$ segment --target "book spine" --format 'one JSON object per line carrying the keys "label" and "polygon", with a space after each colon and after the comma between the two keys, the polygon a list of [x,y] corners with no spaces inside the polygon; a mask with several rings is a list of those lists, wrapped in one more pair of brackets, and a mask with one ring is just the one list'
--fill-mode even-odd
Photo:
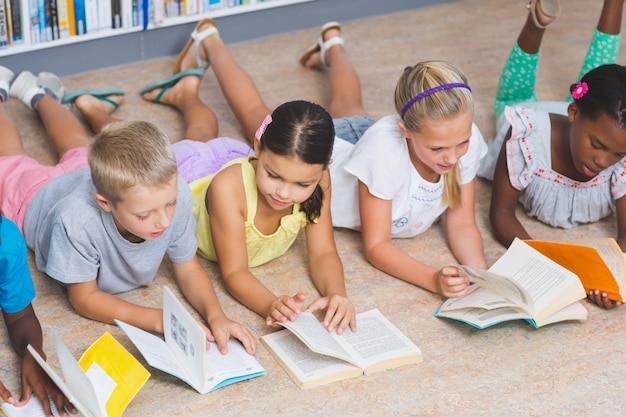
{"label": "book spine", "polygon": [[97,0],[84,0],[84,6],[86,29],[86,33],[94,33],[98,31],[98,5]]}
{"label": "book spine", "polygon": [[39,19],[38,4],[38,0],[30,0],[29,7],[29,15],[30,31],[31,43],[35,44],[40,42]]}
{"label": "book spine", "polygon": [[21,6],[19,0],[7,0],[7,4],[10,4],[11,15],[12,39],[12,43],[22,43],[23,39],[22,11]]}
{"label": "book spine", "polygon": [[58,26],[59,38],[65,38],[70,36],[70,30],[68,8],[68,0],[57,0],[57,8]]}
{"label": "book spine", "polygon": [[39,31],[39,36],[40,42],[45,42],[49,39],[47,38],[46,23],[46,4],[45,0],[37,0],[38,19]]}
{"label": "book spine", "polygon": [[76,36],[77,32],[77,27],[76,29],[77,24],[76,21],[75,8],[74,1],[72,0],[67,0],[67,12],[68,18],[67,16],[69,31],[69,36]]}
{"label": "book spine", "polygon": [[133,27],[140,26],[141,24],[141,7],[140,9],[138,0],[131,0],[132,8],[132,25]]}
{"label": "book spine", "polygon": [[121,18],[121,28],[129,28],[133,27],[134,20],[133,11],[133,0],[121,0],[121,8],[120,12]]}
{"label": "book spine", "polygon": [[13,43],[13,37],[12,16],[12,10],[10,0],[0,0],[5,2],[5,10],[7,30],[7,40],[9,46]]}
{"label": "book spine", "polygon": [[51,37],[50,40],[58,39],[60,38],[59,33],[58,11],[57,4],[57,0],[48,0],[46,4],[47,6],[46,14],[49,23],[48,27],[50,32],[49,32]]}
{"label": "book spine", "polygon": [[112,28],[112,7],[111,0],[97,0],[97,4],[98,6],[97,10],[98,20],[98,26],[99,30],[106,30]]}
{"label": "book spine", "polygon": [[0,48],[4,48],[8,47],[9,43],[9,38],[7,20],[7,15],[4,0],[0,0]]}
{"label": "book spine", "polygon": [[87,31],[86,19],[85,4],[85,0],[73,0],[75,20],[76,35],[84,35]]}
{"label": "book spine", "polygon": [[111,26],[113,29],[117,29],[122,27],[121,16],[121,4],[120,0],[110,0],[111,4],[112,15],[111,16]]}

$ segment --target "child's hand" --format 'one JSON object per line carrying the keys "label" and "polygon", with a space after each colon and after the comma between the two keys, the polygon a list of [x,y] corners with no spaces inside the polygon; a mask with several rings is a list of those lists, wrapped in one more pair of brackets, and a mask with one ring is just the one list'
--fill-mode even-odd
{"label": "child's hand", "polygon": [[244,326],[227,318],[226,316],[221,316],[213,319],[209,323],[210,329],[203,326],[207,335],[207,340],[216,343],[221,354],[228,354],[227,342],[230,338],[234,338],[240,341],[243,345],[245,349],[249,354],[254,355],[256,351],[256,340],[250,331]]}
{"label": "child's hand", "polygon": [[598,290],[590,290],[587,297],[590,301],[605,309],[611,309],[618,306],[622,304],[621,302],[617,301],[610,300],[606,292],[601,292]]}
{"label": "child's hand", "polygon": [[22,397],[20,401],[12,403],[17,406],[25,405],[33,392],[41,401],[46,416],[52,416],[49,399],[55,403],[57,409],[60,415],[65,417],[70,415],[65,410],[70,411],[73,415],[77,412],[75,408],[43,370],[28,351],[23,357],[21,369],[22,375]]}
{"label": "child's hand", "polygon": [[448,298],[457,298],[466,295],[470,289],[470,284],[469,277],[459,268],[452,266],[444,266],[435,273],[435,283],[439,293]]}
{"label": "child's hand", "polygon": [[291,321],[295,321],[297,315],[301,313],[306,296],[303,292],[299,292],[292,297],[287,295],[283,295],[279,296],[272,302],[269,316],[266,319],[266,324],[270,325],[276,322],[284,323],[288,320]]}
{"label": "child's hand", "polygon": [[347,297],[336,294],[330,296],[319,298],[309,305],[306,310],[308,312],[313,312],[317,310],[326,310],[326,313],[323,322],[324,327],[331,333],[336,327],[337,334],[342,334],[345,328],[349,325],[352,331],[356,332],[356,317],[354,307]]}

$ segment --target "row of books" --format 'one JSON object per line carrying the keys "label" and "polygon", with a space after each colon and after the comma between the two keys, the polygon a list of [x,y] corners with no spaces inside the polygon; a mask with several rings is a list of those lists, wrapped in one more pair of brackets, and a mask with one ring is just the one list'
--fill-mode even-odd
{"label": "row of books", "polygon": [[[0,0],[0,49],[22,44],[26,41],[32,44],[52,41],[63,38],[116,29],[125,29],[140,27],[145,30],[150,24],[161,25],[167,18],[198,15],[216,10],[272,0]],[[25,31],[30,35],[27,39]]]}

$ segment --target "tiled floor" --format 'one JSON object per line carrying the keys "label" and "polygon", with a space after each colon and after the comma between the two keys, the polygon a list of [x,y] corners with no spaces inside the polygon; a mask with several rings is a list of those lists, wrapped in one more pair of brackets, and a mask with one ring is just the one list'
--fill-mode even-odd
{"label": "tiled floor", "polygon": [[[432,317],[442,298],[378,272],[364,260],[358,233],[336,230],[337,243],[344,263],[349,294],[359,312],[377,307],[423,350],[424,363],[309,390],[300,390],[263,347],[259,348],[258,359],[268,371],[267,375],[201,396],[177,379],[151,368],[152,376],[127,409],[126,416],[236,416],[411,415],[430,416],[524,416],[597,415],[614,416],[626,414],[624,379],[626,373],[625,308],[606,312],[586,302],[590,317],[585,323],[563,323],[536,330],[524,323],[503,324],[483,331]],[[477,101],[476,122],[487,139],[494,134],[493,102],[499,71],[525,19],[525,1],[463,0],[453,3],[343,23],[343,32],[348,50],[362,78],[365,104],[375,118],[393,112],[392,95],[395,83],[404,66],[426,59],[447,59],[465,69]],[[328,97],[323,74],[299,68],[297,59],[302,50],[316,39],[319,28],[309,28],[298,32],[231,45],[232,52],[254,78],[270,107],[291,99],[306,98],[326,105]],[[601,0],[565,0],[563,13],[546,34],[538,78],[538,96],[545,100],[562,100],[577,74],[600,10]],[[127,91],[127,102],[118,111],[119,117],[151,120],[165,128],[175,142],[182,134],[181,117],[170,108],[143,102],[136,93],[145,84],[169,75],[175,59],[171,57],[64,78],[68,89],[122,87]],[[38,272],[33,273],[39,295],[34,304],[43,325],[50,362],[56,367],[51,335],[56,332],[77,357],[104,331],[109,331],[136,355],[137,351],[116,327],[83,319],[71,310],[64,291]],[[288,254],[254,271],[276,293],[293,293],[301,289],[314,296],[307,269],[302,235]],[[440,224],[417,238],[397,241],[397,245],[435,266],[455,262],[444,241],[443,230]],[[19,102],[12,100],[6,105],[20,127],[28,151],[45,163],[55,159],[41,132],[41,124]],[[565,241],[584,236],[614,236],[615,217],[568,231],[553,229],[519,214],[533,237]],[[230,317],[246,324],[259,336],[269,332],[262,319],[239,304],[225,292],[213,263],[203,263],[212,275],[224,309]],[[202,96],[215,110],[221,123],[221,134],[241,138],[236,122],[209,71],[202,83]],[[490,184],[478,181],[477,220],[482,231],[489,263],[495,261],[505,249],[492,238],[487,218]],[[170,264],[166,260],[152,286],[121,294],[123,298],[146,305],[160,306],[162,285],[174,286]],[[3,343],[0,358],[0,377],[12,390],[19,391],[16,362],[3,327],[0,333]]]}

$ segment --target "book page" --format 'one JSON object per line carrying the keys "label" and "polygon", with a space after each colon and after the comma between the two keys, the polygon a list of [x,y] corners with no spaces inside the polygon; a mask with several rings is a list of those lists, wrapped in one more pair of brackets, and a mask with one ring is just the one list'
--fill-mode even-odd
{"label": "book page", "polygon": [[66,383],[75,395],[79,398],[81,402],[89,411],[92,415],[102,417],[108,417],[104,405],[100,403],[94,387],[89,379],[67,348],[60,340],[56,334],[54,336],[57,357]]}
{"label": "book page", "polygon": [[[439,310],[443,312],[468,308],[479,308],[486,311],[503,308],[513,309],[521,313],[525,310],[519,307],[518,304],[501,296],[486,288],[476,285],[472,285],[469,292],[466,296],[458,298],[450,298],[443,303]],[[530,317],[529,312],[524,312],[523,317]]]}
{"label": "book page", "polygon": [[311,312],[302,312],[294,322],[288,321],[284,323],[276,323],[285,327],[294,333],[310,349],[315,352],[335,357],[354,364],[358,366],[353,359],[318,320]]}
{"label": "book page", "polygon": [[[8,403],[3,403],[1,407],[5,414],[9,417],[46,417],[43,406],[38,397],[33,394],[27,404],[21,407],[17,407]],[[54,402],[50,402],[52,414],[56,417],[61,417]],[[76,414],[69,414],[73,417],[83,417],[80,413]]]}
{"label": "book page", "polygon": [[360,376],[363,372],[360,368],[342,360],[329,356],[317,353],[308,348],[303,341],[289,330],[286,329],[262,336],[261,340],[283,368],[300,387],[306,388],[347,378]]}
{"label": "book page", "polygon": [[185,372],[177,362],[164,340],[150,333],[119,320],[114,321],[128,337],[137,348],[145,359],[151,366],[174,376],[190,384],[191,382]]}
{"label": "book page", "polygon": [[437,317],[449,318],[464,322],[480,329],[483,329],[505,321],[525,319],[530,319],[529,315],[514,308],[498,308],[491,310],[480,308],[467,307],[450,310],[444,310],[443,306],[433,314]]}
{"label": "book page", "polygon": [[80,413],[85,417],[96,417],[98,414],[93,414],[91,410],[86,407],[78,397],[59,375],[39,354],[30,344],[26,347],[33,357],[66,397],[74,406],[77,410]]}
{"label": "book page", "polygon": [[247,353],[242,344],[235,340],[231,339],[227,341],[228,351],[227,355],[222,355],[219,350],[216,343],[211,342],[209,350],[206,351],[205,358],[205,371],[207,388],[210,391],[226,385],[246,379],[262,375],[266,373],[264,368],[260,364],[255,357]]}
{"label": "book page", "polygon": [[[333,337],[341,344],[361,368],[366,369],[378,364],[382,365],[374,369],[368,369],[368,372],[422,360],[422,354],[419,348],[383,315],[377,308],[357,315],[357,332],[352,332],[349,327],[340,335],[332,333]],[[410,356],[414,358],[410,360],[401,360]],[[396,362],[386,362],[397,358]]]}
{"label": "book page", "polygon": [[206,384],[205,363],[205,353],[207,340],[205,331],[179,301],[174,295],[168,287],[163,287],[163,305],[164,335],[166,344],[176,359],[177,363],[181,366],[192,381],[191,385],[201,393],[205,393],[209,390]]}
{"label": "book page", "polygon": [[[528,292],[532,301],[525,303],[534,316],[547,310],[553,312],[586,296],[583,288],[577,276],[571,272],[550,259],[542,255],[521,240],[516,238],[507,251],[488,271],[509,277]],[[566,293],[567,289],[577,282],[579,291],[572,295]],[[569,296],[563,303],[555,303],[564,295]],[[511,294],[499,293],[508,299]]]}

